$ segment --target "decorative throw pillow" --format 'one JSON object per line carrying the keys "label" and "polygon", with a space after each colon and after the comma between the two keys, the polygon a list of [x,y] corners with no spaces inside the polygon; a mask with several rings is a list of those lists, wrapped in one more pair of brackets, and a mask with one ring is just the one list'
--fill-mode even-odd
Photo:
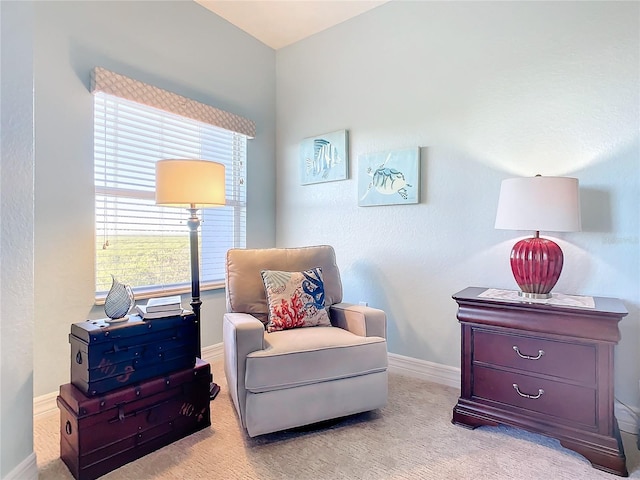
{"label": "decorative throw pillow", "polygon": [[261,272],[265,288],[269,312],[269,320],[266,330],[270,332],[299,327],[314,326],[330,326],[330,320],[324,304],[325,294],[321,268],[317,267],[301,272],[271,271],[267,270]]}

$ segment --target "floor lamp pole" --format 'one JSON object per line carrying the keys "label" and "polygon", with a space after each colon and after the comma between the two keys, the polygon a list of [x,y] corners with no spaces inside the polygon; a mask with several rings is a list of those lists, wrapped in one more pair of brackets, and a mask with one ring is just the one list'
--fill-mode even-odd
{"label": "floor lamp pole", "polygon": [[188,225],[190,232],[190,249],[191,271],[191,291],[192,295],[191,306],[196,318],[196,322],[198,330],[197,335],[197,351],[198,357],[202,357],[201,346],[201,336],[200,323],[201,315],[200,311],[201,309],[199,273],[199,260],[198,229],[200,225],[200,221],[197,215],[197,209],[193,205],[189,208],[190,216],[188,221]]}
{"label": "floor lamp pole", "polygon": [[[189,209],[190,215],[188,221],[188,225],[190,233],[190,247],[192,296],[191,305],[193,311],[196,318],[197,334],[197,349],[198,357],[202,359],[201,338],[201,308],[202,302],[200,299],[199,260],[198,233],[198,229],[200,225],[200,220],[197,215],[197,210],[192,203]],[[211,381],[210,388],[210,399],[214,399],[219,391],[219,386]]]}

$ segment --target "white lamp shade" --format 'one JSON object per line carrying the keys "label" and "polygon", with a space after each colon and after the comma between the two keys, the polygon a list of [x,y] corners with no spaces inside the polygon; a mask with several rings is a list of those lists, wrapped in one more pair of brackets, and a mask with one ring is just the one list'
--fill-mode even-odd
{"label": "white lamp shade", "polygon": [[203,160],[181,159],[169,159],[156,161],[156,204],[183,206],[199,205],[204,206],[225,205],[225,166],[219,163]]}
{"label": "white lamp shade", "polygon": [[500,229],[539,231],[568,232],[581,230],[580,205],[578,179],[566,177],[549,177],[537,176],[531,177],[506,179],[502,181],[495,224],[495,228]]}

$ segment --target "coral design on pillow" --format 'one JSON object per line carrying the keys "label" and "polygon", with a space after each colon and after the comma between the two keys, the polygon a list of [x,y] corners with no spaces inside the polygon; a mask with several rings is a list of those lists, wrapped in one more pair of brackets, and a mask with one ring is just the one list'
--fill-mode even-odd
{"label": "coral design on pillow", "polygon": [[270,271],[266,270],[261,272],[264,284],[269,310],[269,321],[266,329],[270,332],[300,327],[315,326],[330,326],[330,321],[324,305],[325,294],[321,268],[317,267],[301,272]]}

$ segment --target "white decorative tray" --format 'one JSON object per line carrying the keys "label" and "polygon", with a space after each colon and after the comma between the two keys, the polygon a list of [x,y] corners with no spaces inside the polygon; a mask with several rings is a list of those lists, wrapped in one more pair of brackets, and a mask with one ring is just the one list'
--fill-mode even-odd
{"label": "white decorative tray", "polygon": [[485,298],[497,299],[516,302],[537,303],[553,305],[589,308],[595,308],[595,302],[593,297],[587,296],[569,295],[552,293],[552,297],[548,299],[536,299],[526,298],[519,296],[518,291],[512,290],[503,290],[490,288],[478,295],[478,297]]}

